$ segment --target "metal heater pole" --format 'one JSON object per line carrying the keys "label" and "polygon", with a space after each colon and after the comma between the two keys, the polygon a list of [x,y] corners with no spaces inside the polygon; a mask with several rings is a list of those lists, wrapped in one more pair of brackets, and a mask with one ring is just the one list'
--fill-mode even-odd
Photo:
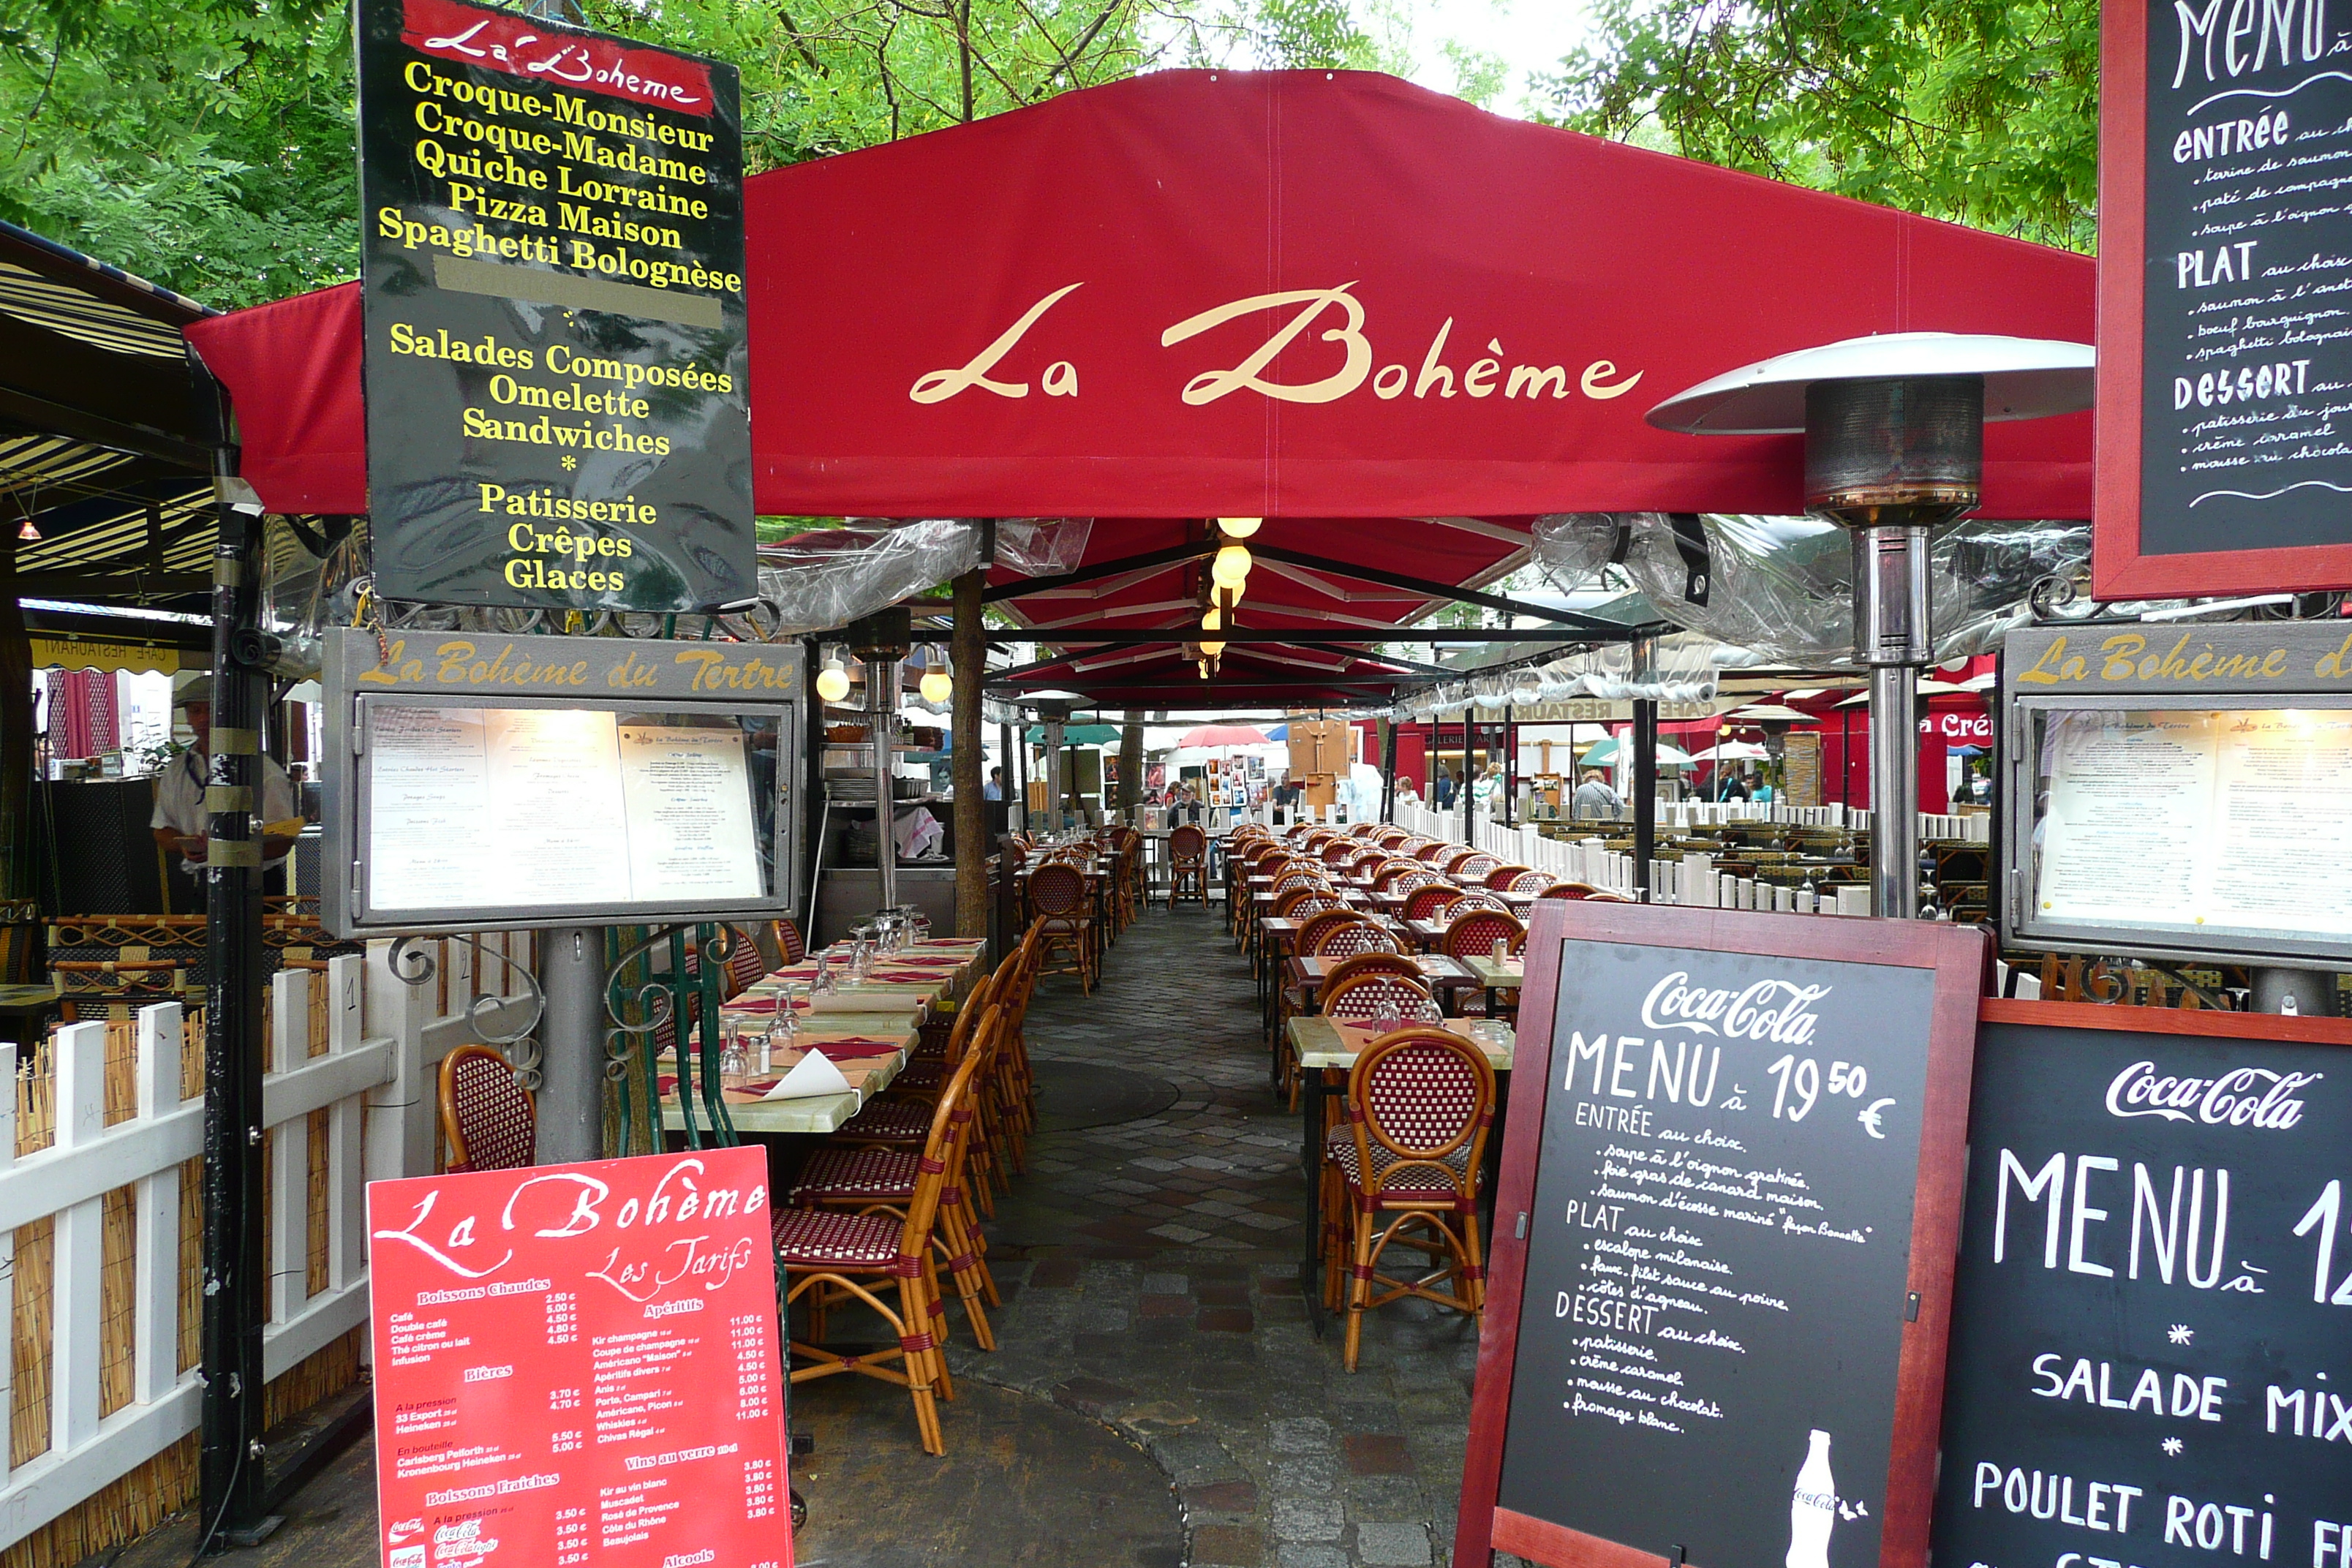
{"label": "metal heater pole", "polygon": [[1658,731],[1658,704],[1654,700],[1638,699],[1633,701],[1633,734],[1634,882],[1637,899],[1651,902],[1652,871],[1655,847]]}
{"label": "metal heater pole", "polygon": [[899,663],[895,659],[875,659],[867,665],[869,726],[877,794],[878,908],[887,909],[898,904],[896,878],[892,732],[900,684]]}
{"label": "metal heater pole", "polygon": [[542,931],[540,943],[540,981],[544,997],[541,1087],[536,1097],[537,1163],[547,1165],[603,1158],[604,1016],[603,997],[604,929],[578,925]]}
{"label": "metal heater pole", "polygon": [[1928,528],[1916,523],[1870,526],[1854,531],[1856,649],[1871,667],[1870,705],[1872,912],[1875,916],[1911,919],[1917,915],[1918,860],[1917,786],[1918,744],[1915,710],[1916,671],[1929,658],[1927,586]]}

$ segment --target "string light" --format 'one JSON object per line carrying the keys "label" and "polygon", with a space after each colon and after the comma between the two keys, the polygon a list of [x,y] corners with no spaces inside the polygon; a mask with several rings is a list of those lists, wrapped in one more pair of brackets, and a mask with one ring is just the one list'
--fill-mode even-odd
{"label": "string light", "polygon": [[1248,539],[1256,533],[1263,525],[1263,518],[1219,518],[1217,521],[1220,531],[1228,539],[1236,541]]}
{"label": "string light", "polygon": [[1212,581],[1220,587],[1238,591],[1245,582],[1254,563],[1249,551],[1241,544],[1227,544],[1218,549],[1213,559],[1211,571]]}
{"label": "string light", "polygon": [[31,517],[27,516],[22,523],[17,537],[21,542],[40,542],[43,538]]}
{"label": "string light", "polygon": [[850,682],[838,645],[828,648],[826,660],[816,679],[816,691],[823,701],[836,703],[845,700],[849,693]]}
{"label": "string light", "polygon": [[936,706],[947,704],[953,693],[953,681],[941,651],[935,647],[927,650],[926,669],[919,683],[919,689],[924,700]]}

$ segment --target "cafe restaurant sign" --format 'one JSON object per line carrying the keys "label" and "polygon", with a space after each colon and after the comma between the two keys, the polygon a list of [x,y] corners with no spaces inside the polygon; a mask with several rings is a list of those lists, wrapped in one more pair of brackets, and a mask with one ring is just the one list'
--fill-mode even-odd
{"label": "cafe restaurant sign", "polygon": [[378,593],[389,598],[542,608],[708,609],[745,600],[755,591],[738,75],[732,67],[457,0],[361,0],[359,16],[368,492]]}

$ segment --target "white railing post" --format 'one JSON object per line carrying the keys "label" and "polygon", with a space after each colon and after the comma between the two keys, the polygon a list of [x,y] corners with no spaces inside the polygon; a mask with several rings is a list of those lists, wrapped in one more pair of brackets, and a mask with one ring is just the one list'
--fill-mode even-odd
{"label": "white railing post", "polygon": [[[307,1202],[309,1184],[309,1128],[307,1116],[296,1116],[266,1131],[272,1142],[271,1190],[268,1196],[272,1222],[269,1309],[272,1320],[282,1323],[296,1316],[307,1300]],[[270,1069],[278,1074],[289,1073],[308,1060],[309,973],[287,968],[273,977],[274,1002]]]}
{"label": "white railing post", "polygon": [[[53,1334],[51,1453],[62,1455],[91,1439],[100,1420],[103,1195],[71,1205],[54,1215],[51,1310]],[[93,1143],[104,1135],[106,1024],[90,1022],[65,1026],[54,1037],[55,1148],[63,1151]]]}
{"label": "white railing post", "polygon": [[[362,1098],[339,1100],[328,1111],[329,1140],[327,1215],[330,1288],[340,1289],[357,1281],[365,1272],[364,1186],[366,1173],[362,1169],[362,1136],[366,1105]],[[358,954],[331,957],[325,978],[332,1001],[330,1012],[330,1055],[347,1055],[362,1044],[362,995],[366,961]]]}
{"label": "white railing post", "polygon": [[[135,1226],[133,1353],[133,1399],[150,1405],[168,1396],[179,1381],[179,1311],[181,1283],[181,1169],[174,1163],[140,1179],[134,1188]],[[137,1014],[136,1115],[148,1122],[181,1108],[184,1012],[179,1003],[162,1003],[141,1008]]]}
{"label": "white railing post", "polygon": [[367,1179],[386,1180],[430,1173],[433,1160],[433,1116],[436,1094],[423,1067],[424,987],[406,984],[389,969],[390,942],[372,941],[365,958],[364,1026],[369,1037],[389,1039],[393,1051],[392,1079],[368,1095]]}

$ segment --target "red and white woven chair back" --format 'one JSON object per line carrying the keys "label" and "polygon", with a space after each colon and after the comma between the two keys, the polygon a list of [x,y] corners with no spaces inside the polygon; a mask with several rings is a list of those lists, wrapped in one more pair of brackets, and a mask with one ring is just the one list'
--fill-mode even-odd
{"label": "red and white woven chair back", "polygon": [[1441,1016],[1429,990],[1416,980],[1403,975],[1376,973],[1352,978],[1327,989],[1321,1005],[1326,1017],[1354,1022],[1373,1019],[1436,1023]]}
{"label": "red and white woven chair back", "polygon": [[795,923],[788,918],[781,918],[772,922],[784,964],[788,966],[802,962],[806,956],[806,944],[804,937]]}
{"label": "red and white woven chair back", "polygon": [[1277,913],[1284,918],[1305,920],[1314,915],[1331,910],[1344,910],[1347,905],[1336,895],[1321,889],[1299,889],[1283,896],[1276,903]]}
{"label": "red and white woven chair back", "polygon": [[1074,866],[1049,862],[1037,869],[1031,877],[1030,894],[1032,907],[1040,916],[1065,919],[1083,913],[1087,897],[1086,879]]}
{"label": "red and white woven chair back", "polygon": [[1501,863],[1492,856],[1479,854],[1458,860],[1452,872],[1458,877],[1483,879]]}
{"label": "red and white woven chair back", "polygon": [[1335,839],[1324,846],[1320,855],[1324,864],[1334,867],[1342,867],[1352,863],[1357,852],[1357,845],[1349,840],[1343,837]]}
{"label": "red and white woven chair back", "polygon": [[535,1120],[531,1098],[507,1060],[487,1047],[468,1047],[451,1053],[443,1073],[444,1103],[454,1152],[467,1171],[504,1170],[530,1166],[535,1163]]}
{"label": "red and white woven chair back", "polygon": [[1498,894],[1481,889],[1463,889],[1461,900],[1451,909],[1454,916],[1474,909],[1491,910],[1507,913],[1511,913],[1509,903]]}
{"label": "red and white woven chair back", "polygon": [[1417,1029],[1402,1039],[1392,1035],[1375,1041],[1360,1057],[1351,1074],[1349,1098],[1373,1138],[1409,1159],[1440,1160],[1470,1143],[1492,1116],[1492,1070],[1469,1043],[1444,1030]]}
{"label": "red and white woven chair back", "polygon": [[1294,952],[1303,954],[1324,952],[1323,944],[1336,930],[1364,922],[1362,916],[1344,907],[1319,912],[1305,920],[1295,938]]}
{"label": "red and white woven chair back", "polygon": [[1492,890],[1500,891],[1511,889],[1518,878],[1530,873],[1531,868],[1514,864],[1498,864],[1487,869],[1483,878],[1483,886]]}
{"label": "red and white woven chair back", "polygon": [[1445,929],[1443,950],[1450,956],[1459,958],[1490,953],[1496,941],[1504,942],[1507,950],[1514,948],[1525,932],[1522,925],[1511,913],[1485,909],[1474,909],[1457,915]]}
{"label": "red and white woven chair back", "polygon": [[1549,894],[1555,885],[1553,879],[1544,872],[1527,870],[1518,874],[1504,890],[1519,893]]}
{"label": "red and white woven chair back", "polygon": [[1353,956],[1368,952],[1392,953],[1401,951],[1397,939],[1370,921],[1358,919],[1336,924],[1321,935],[1316,944],[1306,950],[1317,955],[1334,958]]}
{"label": "red and white woven chair back", "polygon": [[739,928],[730,928],[733,946],[726,962],[726,980],[723,989],[724,995],[730,1000],[763,979],[767,972],[766,963],[756,942],[750,933]]}
{"label": "red and white woven chair back", "polygon": [[1375,950],[1349,955],[1335,962],[1326,978],[1326,989],[1335,988],[1364,975],[1380,974],[1401,976],[1420,986],[1425,981],[1414,956],[1397,950]]}
{"label": "red and white woven chair back", "polygon": [[1414,852],[1414,858],[1425,863],[1438,863],[1447,853],[1450,847],[1442,843],[1433,842],[1418,847]]}
{"label": "red and white woven chair back", "polygon": [[1444,911],[1466,897],[1461,889],[1433,881],[1410,890],[1403,908],[1406,920],[1428,920],[1439,918]]}
{"label": "red and white woven chair back", "polygon": [[1205,832],[1196,825],[1183,823],[1171,831],[1169,842],[1171,858],[1177,861],[1197,860],[1205,856],[1207,838]]}
{"label": "red and white woven chair back", "polygon": [[1477,851],[1470,849],[1458,849],[1441,859],[1441,868],[1449,875],[1457,876],[1465,874],[1464,868],[1475,861],[1486,858]]}

